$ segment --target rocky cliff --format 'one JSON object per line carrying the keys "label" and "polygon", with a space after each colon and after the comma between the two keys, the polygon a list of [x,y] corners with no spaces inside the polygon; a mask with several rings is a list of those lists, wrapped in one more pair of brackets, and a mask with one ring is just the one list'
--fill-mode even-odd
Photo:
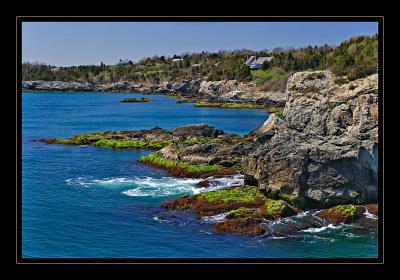
{"label": "rocky cliff", "polygon": [[257,149],[246,158],[246,171],[253,182],[271,194],[290,201],[300,206],[305,204],[325,207],[342,203],[358,203],[377,202],[378,185],[378,78],[376,74],[365,78],[343,84],[337,84],[338,79],[330,71],[296,72],[289,80],[287,86],[287,98],[282,120],[272,115],[262,127],[253,132],[256,142],[260,143]]}

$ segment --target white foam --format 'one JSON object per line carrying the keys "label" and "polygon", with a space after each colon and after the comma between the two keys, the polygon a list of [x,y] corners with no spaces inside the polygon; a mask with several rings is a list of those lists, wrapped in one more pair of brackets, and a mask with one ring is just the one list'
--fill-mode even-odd
{"label": "white foam", "polygon": [[318,233],[324,231],[328,229],[338,229],[344,226],[342,225],[334,226],[333,224],[329,224],[329,225],[317,228],[309,228],[304,230],[300,230],[301,232],[314,233]]}
{"label": "white foam", "polygon": [[128,196],[135,197],[158,197],[174,195],[191,194],[198,194],[202,192],[206,192],[243,184],[243,175],[239,174],[234,175],[221,178],[216,178],[210,177],[206,179],[210,182],[210,187],[198,187],[197,184],[203,179],[165,177],[160,178],[142,177],[120,177],[102,178],[84,177],[70,178],[66,180],[66,183],[73,186],[88,187],[98,186],[110,188],[126,188],[121,193]]}
{"label": "white foam", "polygon": [[268,237],[268,239],[277,240],[281,239],[285,239],[288,237],[284,236],[272,236]]}
{"label": "white foam", "polygon": [[76,178],[70,178],[65,180],[65,181],[68,185],[73,186],[89,187],[89,186],[94,184],[95,183],[91,182],[90,178],[86,177],[78,177]]}
{"label": "white foam", "polygon": [[202,217],[202,221],[203,219],[204,221],[213,223],[223,221],[227,215],[229,213],[224,213],[220,214],[211,216],[206,216]]}
{"label": "white foam", "polygon": [[374,220],[378,219],[378,216],[370,213],[369,214],[368,207],[365,207],[365,212],[362,214],[364,214],[366,218],[370,219],[374,219]]}

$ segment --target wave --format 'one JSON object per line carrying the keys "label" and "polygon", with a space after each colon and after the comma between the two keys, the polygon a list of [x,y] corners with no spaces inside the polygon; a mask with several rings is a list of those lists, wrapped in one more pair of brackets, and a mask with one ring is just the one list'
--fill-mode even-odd
{"label": "wave", "polygon": [[193,190],[193,194],[198,194],[202,192],[214,191],[217,190],[222,189],[227,187],[240,186],[244,184],[244,175],[243,175],[239,173],[237,174],[236,174],[219,178],[209,177],[205,179],[211,184],[207,187],[200,187]]}
{"label": "wave", "polygon": [[121,193],[127,196],[134,197],[162,197],[174,195],[197,194],[204,192],[216,190],[223,188],[242,185],[244,180],[244,176],[240,174],[237,174],[220,178],[210,177],[206,179],[210,182],[210,187],[199,187],[197,184],[203,179],[164,177],[160,178],[142,177],[120,177],[96,179],[90,176],[84,177],[70,178],[64,181],[69,185],[83,187],[89,187],[98,186],[112,188],[126,188]]}
{"label": "wave", "polygon": [[228,213],[224,213],[220,214],[211,216],[206,216],[202,217],[202,220],[206,222],[213,223],[219,222],[224,220]]}
{"label": "wave", "polygon": [[370,213],[369,214],[368,207],[365,207],[365,212],[363,213],[366,218],[376,220],[378,219],[378,216]]}
{"label": "wave", "polygon": [[336,226],[332,224],[329,224],[329,225],[321,227],[315,228],[309,228],[304,230],[300,230],[301,232],[314,233],[318,233],[324,231],[328,229],[339,229],[343,227],[343,225],[338,225]]}

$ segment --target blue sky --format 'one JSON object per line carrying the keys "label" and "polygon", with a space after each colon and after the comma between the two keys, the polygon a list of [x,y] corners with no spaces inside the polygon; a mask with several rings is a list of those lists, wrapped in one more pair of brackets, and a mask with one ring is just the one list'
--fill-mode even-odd
{"label": "blue sky", "polygon": [[97,65],[101,62],[107,64],[114,64],[121,59],[129,59],[136,61],[147,56],[181,54],[185,52],[192,52],[230,50],[246,48],[254,50],[271,49],[277,47],[299,47],[311,45],[337,45],[344,40],[356,35],[371,35],[378,32],[378,24],[373,22],[211,22],[52,22],[23,22],[22,27],[22,60],[32,62],[36,61],[58,66],[85,65],[93,64]]}

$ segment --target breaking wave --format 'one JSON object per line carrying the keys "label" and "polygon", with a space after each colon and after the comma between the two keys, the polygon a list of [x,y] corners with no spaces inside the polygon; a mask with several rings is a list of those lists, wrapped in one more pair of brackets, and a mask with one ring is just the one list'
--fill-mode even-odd
{"label": "breaking wave", "polygon": [[242,185],[244,180],[241,173],[221,178],[210,177],[205,180],[209,181],[210,187],[200,187],[197,185],[202,179],[183,178],[165,177],[160,178],[142,177],[121,177],[97,179],[92,177],[84,177],[70,178],[64,181],[70,186],[89,187],[94,187],[98,186],[110,188],[126,188],[122,192],[122,194],[133,197],[159,197],[175,195],[192,194],[197,194],[202,192],[211,191],[227,187]]}
{"label": "breaking wave", "polygon": [[317,228],[307,228],[309,229],[300,230],[301,232],[314,233],[318,233],[324,231],[328,229],[339,229],[343,227],[343,225],[338,225],[336,226],[332,224],[329,224],[329,225]]}

